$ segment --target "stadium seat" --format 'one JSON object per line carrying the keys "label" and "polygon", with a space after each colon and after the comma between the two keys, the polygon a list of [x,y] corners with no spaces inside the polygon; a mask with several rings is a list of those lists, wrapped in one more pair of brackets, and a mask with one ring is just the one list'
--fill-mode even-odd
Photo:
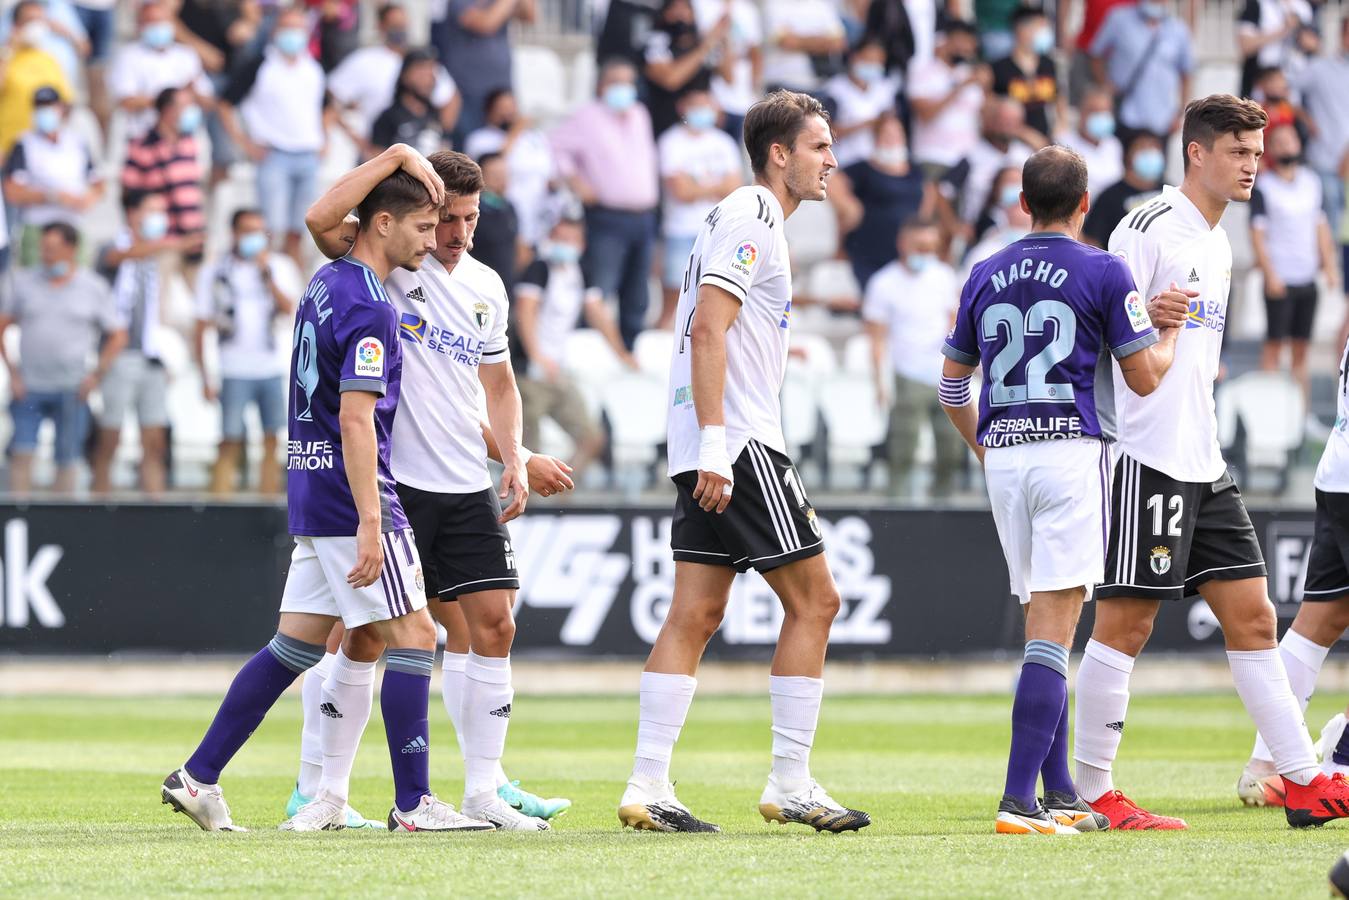
{"label": "stadium seat", "polygon": [[550,48],[531,45],[522,45],[514,48],[515,93],[521,112],[526,116],[547,122],[562,117],[569,108],[567,92],[567,73],[559,55]]}
{"label": "stadium seat", "polygon": [[791,340],[791,354],[788,360],[788,371],[797,371],[816,377],[836,373],[838,366],[835,351],[827,339],[817,334],[805,333],[793,333]]}
{"label": "stadium seat", "polygon": [[635,494],[649,482],[654,466],[660,462],[659,448],[666,438],[666,396],[665,381],[644,373],[622,371],[606,377],[600,392],[600,399],[610,427],[610,451],[615,481],[629,496]]}
{"label": "stadium seat", "polygon": [[837,221],[832,206],[823,202],[803,202],[786,223],[786,237],[791,250],[792,263],[799,270],[803,270],[821,261],[833,258],[837,254],[839,239]]}
{"label": "stadium seat", "polygon": [[888,423],[886,415],[877,402],[873,381],[870,376],[844,372],[816,380],[816,393],[826,429],[827,456],[830,486],[836,486],[840,469],[850,467],[859,469],[864,483],[872,461],[874,448],[884,442]]}
{"label": "stadium seat", "polygon": [[571,108],[575,108],[594,99],[597,80],[597,66],[593,53],[581,52],[574,56],[572,63],[569,81],[569,94],[568,103]]}
{"label": "stadium seat", "polygon": [[789,369],[785,380],[781,398],[783,431],[788,454],[799,464],[805,455],[805,449],[815,444],[820,432],[820,404],[815,392],[815,384],[807,373],[798,369]]}
{"label": "stadium seat", "polygon": [[572,375],[591,414],[597,419],[601,411],[601,389],[611,376],[623,370],[623,365],[601,334],[592,329],[582,328],[572,333],[567,341],[563,368]]}
{"label": "stadium seat", "polygon": [[843,371],[853,374],[874,377],[874,368],[872,356],[872,343],[870,337],[865,333],[859,333],[848,338],[844,345],[842,367]]}
{"label": "stadium seat", "polygon": [[1273,470],[1278,480],[1277,490],[1281,492],[1286,485],[1295,454],[1305,440],[1306,408],[1301,388],[1292,376],[1284,372],[1255,371],[1230,379],[1219,386],[1215,395],[1215,402],[1220,444],[1226,449],[1232,449],[1234,464],[1248,475],[1255,470]]}
{"label": "stadium seat", "polygon": [[670,331],[651,329],[639,334],[634,346],[633,353],[637,360],[642,372],[658,378],[664,383],[667,379],[670,366],[674,334]]}
{"label": "stadium seat", "polygon": [[862,292],[858,284],[851,265],[848,261],[839,259],[825,259],[811,266],[805,280],[804,294],[819,302],[860,301]]}

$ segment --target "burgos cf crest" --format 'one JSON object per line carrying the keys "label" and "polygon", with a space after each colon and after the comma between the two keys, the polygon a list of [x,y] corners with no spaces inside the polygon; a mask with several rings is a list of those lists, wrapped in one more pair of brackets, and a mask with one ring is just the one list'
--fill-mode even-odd
{"label": "burgos cf crest", "polygon": [[1150,566],[1153,572],[1158,575],[1164,575],[1171,569],[1171,550],[1167,547],[1159,546],[1153,548],[1151,552],[1150,562]]}
{"label": "burgos cf crest", "polygon": [[484,302],[480,301],[474,304],[474,318],[480,329],[485,330],[490,320],[490,307]]}

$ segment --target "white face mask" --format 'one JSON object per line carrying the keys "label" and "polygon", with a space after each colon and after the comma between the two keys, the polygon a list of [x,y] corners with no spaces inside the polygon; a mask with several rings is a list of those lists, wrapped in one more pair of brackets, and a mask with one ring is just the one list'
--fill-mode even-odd
{"label": "white face mask", "polygon": [[37,47],[45,41],[49,34],[49,25],[41,19],[28,22],[19,32],[19,39],[22,44],[29,47]]}
{"label": "white face mask", "polygon": [[873,152],[872,157],[873,161],[881,166],[892,167],[899,167],[905,165],[909,159],[908,148],[902,145],[894,146],[877,146]]}

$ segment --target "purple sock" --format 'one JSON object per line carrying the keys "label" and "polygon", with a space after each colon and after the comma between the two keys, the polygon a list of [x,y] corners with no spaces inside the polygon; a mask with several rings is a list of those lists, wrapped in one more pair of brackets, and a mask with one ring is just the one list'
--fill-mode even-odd
{"label": "purple sock", "polygon": [[1349,766],[1349,726],[1342,733],[1338,742],[1332,753],[1332,759],[1335,764],[1343,766]]}
{"label": "purple sock", "polygon": [[1065,689],[1064,703],[1052,744],[1040,771],[1045,792],[1056,791],[1072,796],[1076,796],[1076,790],[1068,762],[1068,703]]}
{"label": "purple sock", "polygon": [[194,780],[206,784],[216,784],[221,771],[256,729],[275,702],[300,674],[316,663],[323,655],[324,647],[303,642],[278,633],[269,644],[248,661],[235,677],[212,723],[195,752],[184,766]]}
{"label": "purple sock", "polygon": [[1014,798],[1025,807],[1035,806],[1038,776],[1052,745],[1066,702],[1067,691],[1065,674],[1041,661],[1043,655],[1033,645],[1054,645],[1066,657],[1066,649],[1045,641],[1031,641],[1028,645],[1016,692],[1012,714],[1012,736],[1004,795]]}
{"label": "purple sock", "polygon": [[429,734],[428,711],[430,677],[434,661],[434,651],[404,648],[387,650],[386,665],[381,688],[381,708],[391,760],[397,810],[410,812],[416,809],[424,795],[429,794]]}

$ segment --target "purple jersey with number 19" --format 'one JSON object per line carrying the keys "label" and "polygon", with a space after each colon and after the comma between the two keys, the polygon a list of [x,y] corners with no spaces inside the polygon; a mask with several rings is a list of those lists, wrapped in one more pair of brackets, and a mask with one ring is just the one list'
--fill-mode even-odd
{"label": "purple jersey with number 19", "polygon": [[1126,263],[1114,255],[1086,246],[1060,233],[1032,233],[974,266],[962,292],[955,323],[942,351],[948,358],[966,365],[983,365],[978,440],[985,447],[1005,447],[1039,440],[1090,437],[1113,438],[1113,385],[1106,349],[1120,359],[1159,341]]}
{"label": "purple jersey with number 19", "polygon": [[401,372],[401,349],[398,336],[399,317],[373,270],[349,256],[319,268],[297,308],[292,351],[287,457],[289,529],[292,534],[308,536],[353,536],[357,533],[358,517],[344,466],[339,418],[342,392],[363,391],[378,395],[374,413],[382,533],[409,527],[394,488],[390,465],[390,435],[399,397]]}

